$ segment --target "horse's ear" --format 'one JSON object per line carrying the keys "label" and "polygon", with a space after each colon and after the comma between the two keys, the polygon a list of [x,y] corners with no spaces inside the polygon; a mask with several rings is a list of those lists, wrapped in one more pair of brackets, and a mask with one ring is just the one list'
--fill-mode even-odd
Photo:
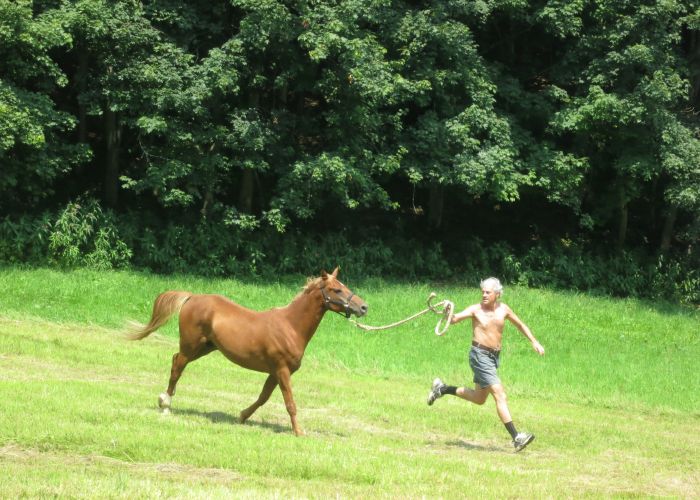
{"label": "horse's ear", "polygon": [[336,278],[340,268],[338,267],[340,266],[336,266],[336,267],[332,273],[332,277],[335,278]]}
{"label": "horse's ear", "polygon": [[328,274],[324,268],[322,271],[321,269],[321,275],[322,279],[326,280],[328,278]]}

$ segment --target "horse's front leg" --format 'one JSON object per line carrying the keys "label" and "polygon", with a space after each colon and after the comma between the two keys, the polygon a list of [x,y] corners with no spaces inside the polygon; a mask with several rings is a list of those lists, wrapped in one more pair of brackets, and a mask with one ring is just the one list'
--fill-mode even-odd
{"label": "horse's front leg", "polygon": [[286,408],[290,416],[292,428],[296,436],[300,436],[305,434],[298,424],[296,417],[297,412],[295,403],[293,397],[291,385],[291,373],[288,367],[285,366],[277,370],[277,377],[284,399]]}
{"label": "horse's front leg", "polygon": [[278,383],[276,375],[270,374],[265,382],[262,390],[257,400],[252,405],[241,412],[239,418],[240,423],[244,423],[258,408],[267,402]]}

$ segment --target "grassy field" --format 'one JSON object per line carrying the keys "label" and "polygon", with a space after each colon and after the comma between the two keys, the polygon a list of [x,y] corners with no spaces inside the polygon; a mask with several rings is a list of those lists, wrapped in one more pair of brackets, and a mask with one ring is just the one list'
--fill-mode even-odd
{"label": "grassy field", "polygon": [[[507,287],[504,299],[531,328],[548,352],[540,359],[514,328],[506,329],[501,374],[517,426],[538,436],[526,451],[515,455],[491,400],[481,408],[447,396],[429,408],[424,401],[433,377],[438,376],[453,384],[469,383],[467,324],[456,325],[441,339],[432,334],[437,316],[425,316],[396,329],[373,333],[362,332],[339,315],[327,315],[307,351],[303,366],[292,378],[300,421],[308,436],[294,438],[279,390],[244,426],[236,422],[237,413],[257,397],[265,375],[240,369],[215,353],[189,365],[179,384],[171,416],[158,413],[156,399],[167,383],[171,356],[177,349],[176,321],[142,342],[126,342],[120,334],[126,319],[147,320],[155,296],[166,288],[221,293],[256,310],[287,304],[302,287],[305,277],[289,277],[275,284],[138,274],[2,269],[0,277],[0,497],[152,498],[157,497],[219,498],[278,497],[443,497],[700,496],[700,373],[694,364],[700,357],[700,314],[667,305]],[[430,291],[454,301],[459,309],[480,299],[476,287],[398,284],[376,280],[353,283],[351,278],[340,277],[371,306],[364,323],[378,325],[393,322],[421,310]]]}

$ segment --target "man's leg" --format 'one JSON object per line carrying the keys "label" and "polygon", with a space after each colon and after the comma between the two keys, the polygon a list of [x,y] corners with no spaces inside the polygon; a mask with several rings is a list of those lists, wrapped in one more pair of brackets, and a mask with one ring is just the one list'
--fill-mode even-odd
{"label": "man's leg", "polygon": [[436,390],[440,396],[447,394],[455,395],[470,402],[480,405],[484,404],[489,394],[493,395],[495,401],[498,414],[504,424],[513,422],[507,405],[507,398],[502,384],[494,384],[485,388],[476,383],[474,389],[463,387],[450,386],[443,384],[439,384]]}
{"label": "man's leg", "polygon": [[490,392],[488,388],[483,388],[476,383],[474,389],[463,387],[449,386],[445,384],[438,378],[434,382],[431,390],[428,396],[428,405],[432,405],[435,400],[445,395],[454,395],[471,402],[479,405],[483,405],[487,399]]}
{"label": "man's leg", "polygon": [[518,452],[523,449],[534,440],[534,435],[527,433],[518,433],[512,421],[511,415],[507,404],[507,400],[504,388],[501,384],[495,384],[488,387],[490,392],[493,396],[496,403],[497,412],[501,420],[512,437],[514,446]]}
{"label": "man's leg", "polygon": [[475,383],[475,388],[471,389],[466,387],[462,387],[456,388],[455,395],[461,398],[476,404],[479,405],[483,405],[487,399],[490,391],[489,388],[483,388],[479,385]]}
{"label": "man's leg", "polygon": [[494,384],[485,389],[492,394],[495,401],[496,405],[497,412],[502,422],[506,424],[512,421],[511,415],[508,408],[506,394],[502,384]]}

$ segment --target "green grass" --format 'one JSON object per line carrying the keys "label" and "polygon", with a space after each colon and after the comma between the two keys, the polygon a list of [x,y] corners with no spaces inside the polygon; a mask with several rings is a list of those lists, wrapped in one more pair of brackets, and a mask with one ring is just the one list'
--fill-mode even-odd
{"label": "green grass", "polygon": [[[481,408],[446,396],[429,409],[424,402],[432,378],[437,375],[454,384],[469,383],[467,324],[456,325],[441,339],[432,334],[437,316],[425,316],[395,329],[372,333],[362,332],[338,315],[327,315],[308,349],[301,370],[292,378],[300,421],[308,436],[294,438],[279,390],[244,426],[236,423],[238,412],[256,399],[265,376],[236,367],[216,352],[190,365],[180,381],[171,416],[162,416],[156,409],[156,397],[166,386],[172,353],[177,350],[176,321],[142,342],[124,342],[119,332],[126,319],[147,320],[156,294],[169,288],[222,293],[253,309],[286,305],[304,284],[304,277],[289,277],[276,284],[181,277],[161,277],[134,273],[3,269],[0,278],[0,497],[150,498],[164,496],[204,498],[257,497],[442,497],[699,496],[700,400],[698,370],[691,364],[700,358],[698,311],[645,303],[508,287],[505,298],[548,350],[540,359],[513,327],[505,332],[502,376],[516,424],[537,434],[536,442],[523,453],[514,454],[491,400]],[[371,306],[365,324],[388,324],[422,309],[429,291],[454,301],[459,309],[480,299],[475,287],[412,285],[373,281],[346,283]]]}

